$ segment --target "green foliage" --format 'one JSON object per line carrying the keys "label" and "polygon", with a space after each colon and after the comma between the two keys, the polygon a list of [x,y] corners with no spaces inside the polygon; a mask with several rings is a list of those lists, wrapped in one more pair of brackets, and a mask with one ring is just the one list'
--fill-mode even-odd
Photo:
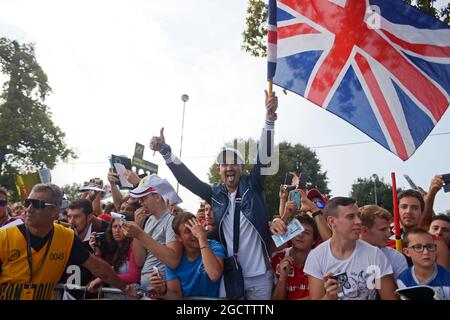
{"label": "green foliage", "polygon": [[43,167],[53,168],[57,161],[76,157],[74,152],[66,146],[64,139],[65,135],[59,127],[55,126],[51,118],[51,114],[44,102],[45,98],[51,91],[46,74],[35,60],[34,44],[23,44],[4,38],[0,38],[0,63],[2,75],[7,79],[3,85],[3,91],[0,96],[0,182],[11,190],[15,190],[14,183],[14,176],[33,171]]}
{"label": "green foliage", "polygon": [[[385,208],[393,214],[392,186],[384,182],[383,178],[379,179],[379,177],[375,173],[372,177],[368,178],[358,178],[356,182],[353,183],[352,188],[352,197],[356,199],[359,207],[370,204],[376,204],[381,207]],[[401,189],[397,189],[397,194],[403,190]],[[375,187],[376,189],[376,197],[377,201],[375,201]]]}
{"label": "green foliage", "polygon": [[450,25],[450,2],[447,6],[441,9],[439,15],[440,13],[441,20],[448,25]]}
{"label": "green foliage", "polygon": [[[266,34],[267,36],[267,22],[268,8],[267,3],[261,0],[249,0],[247,11],[246,24],[246,28],[243,33],[243,38],[242,49],[248,53],[255,57],[265,57],[267,53]],[[446,24],[450,24],[450,4],[438,11],[434,6],[434,2],[437,0],[402,0],[405,2],[416,7],[421,10],[441,20]]]}
{"label": "green foliage", "polygon": [[267,5],[264,1],[260,0],[249,0],[249,5],[247,9],[247,14],[246,23],[247,27],[242,34],[244,39],[241,47],[244,51],[249,53],[255,57],[262,57],[266,56],[267,48],[267,43],[266,39],[267,31],[267,22],[268,12]]}
{"label": "green foliage", "polygon": [[76,183],[69,184],[64,185],[61,189],[69,202],[80,199],[82,194],[82,193],[79,192],[79,190],[82,186],[82,184]]}
{"label": "green foliage", "polygon": [[416,7],[422,11],[439,19],[438,12],[434,6],[434,2],[437,0],[416,0]]}
{"label": "green foliage", "polygon": [[[278,145],[278,153],[274,154],[274,157],[279,157],[279,169],[276,175],[266,177],[265,193],[268,211],[270,219],[278,213],[279,201],[279,187],[284,183],[286,172],[293,172],[305,174],[310,178],[307,186],[310,187],[316,186],[323,194],[328,194],[330,190],[328,189],[326,172],[321,172],[321,166],[315,152],[300,144],[293,145],[287,142],[283,142]],[[245,141],[240,139],[225,144],[226,147],[235,147],[245,144],[245,161],[246,159],[245,170],[246,173],[250,172],[253,164],[249,164],[249,156],[248,147],[249,141],[256,143],[251,139]],[[222,182],[218,172],[218,166],[215,162],[210,168],[208,176],[210,183]]]}

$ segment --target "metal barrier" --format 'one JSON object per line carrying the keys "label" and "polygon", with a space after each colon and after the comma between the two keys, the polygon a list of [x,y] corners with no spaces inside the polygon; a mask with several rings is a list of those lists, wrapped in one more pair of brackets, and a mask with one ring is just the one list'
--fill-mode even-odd
{"label": "metal barrier", "polygon": [[[123,293],[120,289],[109,287],[105,287],[101,286],[103,287],[98,288],[98,294],[97,299],[99,300],[103,299],[110,300],[137,300],[131,297],[130,297]],[[55,286],[54,292],[55,290],[55,300],[63,300],[63,294],[66,289],[83,291],[84,293],[88,292],[87,290],[87,286],[69,285],[60,283]]]}
{"label": "metal barrier", "polygon": [[[98,289],[98,294],[97,299],[100,300],[140,300],[135,298],[130,297],[123,293],[120,289],[109,287],[103,287],[103,286]],[[63,300],[63,296],[65,289],[84,291],[82,292],[87,293],[87,286],[70,285],[59,283],[55,287],[54,292],[55,290],[55,300]],[[195,296],[187,297],[183,300],[225,300],[227,299],[221,298],[203,297]]]}

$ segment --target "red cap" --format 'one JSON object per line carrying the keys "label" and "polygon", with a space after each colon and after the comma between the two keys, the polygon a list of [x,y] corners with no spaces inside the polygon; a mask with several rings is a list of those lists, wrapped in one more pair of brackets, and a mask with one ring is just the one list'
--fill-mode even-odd
{"label": "red cap", "polygon": [[103,220],[106,221],[112,221],[112,218],[110,214],[104,213],[100,213],[102,214],[98,215],[98,218]]}
{"label": "red cap", "polygon": [[329,198],[321,194],[319,190],[315,188],[312,189],[310,189],[307,194],[307,198],[311,200],[312,198],[317,197],[321,198],[321,200],[325,203],[327,203],[328,199]]}

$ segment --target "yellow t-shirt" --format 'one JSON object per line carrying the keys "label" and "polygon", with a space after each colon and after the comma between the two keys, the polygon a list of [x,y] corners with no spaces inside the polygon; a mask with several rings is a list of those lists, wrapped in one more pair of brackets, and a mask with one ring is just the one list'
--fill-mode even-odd
{"label": "yellow t-shirt", "polygon": [[0,230],[0,260],[2,263],[0,275],[0,300],[49,300],[54,298],[54,286],[60,279],[68,262],[74,239],[74,231],[59,224],[54,224],[54,232],[50,247],[44,261],[43,260],[49,241],[37,252],[31,247],[33,276],[30,284],[30,273],[27,255],[27,251],[26,238],[16,226]]}

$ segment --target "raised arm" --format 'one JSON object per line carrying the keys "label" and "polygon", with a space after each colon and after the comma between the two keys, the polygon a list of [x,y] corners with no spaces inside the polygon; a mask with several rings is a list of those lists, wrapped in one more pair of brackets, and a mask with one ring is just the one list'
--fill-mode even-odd
{"label": "raised arm", "polygon": [[265,176],[275,174],[278,170],[278,161],[272,161],[272,158],[274,150],[274,125],[277,118],[276,111],[278,107],[278,99],[274,92],[270,97],[266,90],[265,93],[266,97],[265,102],[266,114],[265,125],[262,131],[258,146],[257,162],[253,167],[251,173],[251,180],[253,185],[260,190],[264,189]]}
{"label": "raised arm", "polygon": [[122,195],[116,183],[120,180],[119,179],[118,174],[114,172],[112,168],[111,167],[108,173],[107,178],[110,184],[111,189],[111,193],[114,205],[116,209],[116,211],[120,210],[120,206],[122,199]]}
{"label": "raised arm", "polygon": [[159,151],[165,160],[169,168],[172,172],[179,183],[195,194],[209,203],[211,203],[212,191],[211,186],[197,178],[171,151],[171,147],[165,142],[164,133],[164,128],[161,128],[159,137],[155,136],[152,137],[150,143],[150,148],[155,151]]}
{"label": "raised arm", "polygon": [[433,208],[435,199],[437,192],[441,189],[443,185],[443,181],[442,176],[436,175],[433,179],[430,185],[428,192],[424,195],[424,199],[425,205],[421,220],[419,226],[428,229],[432,219],[435,214]]}
{"label": "raised arm", "polygon": [[206,231],[196,218],[194,218],[186,222],[186,226],[191,232],[199,241],[200,251],[205,270],[210,280],[216,282],[220,280],[222,276],[223,272],[223,258],[216,256],[212,248],[211,248],[206,235]]}

